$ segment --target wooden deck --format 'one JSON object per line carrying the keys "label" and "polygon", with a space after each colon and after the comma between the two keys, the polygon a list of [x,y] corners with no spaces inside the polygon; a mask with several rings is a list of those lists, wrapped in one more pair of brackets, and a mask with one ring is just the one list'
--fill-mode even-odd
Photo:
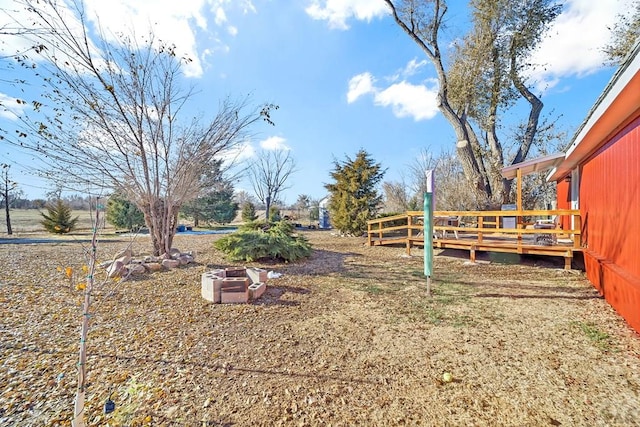
{"label": "wooden deck", "polygon": [[[469,250],[471,261],[475,261],[477,251],[526,254],[563,257],[565,261],[565,269],[570,269],[574,253],[582,251],[581,240],[581,223],[579,210],[537,210],[533,211],[434,211],[433,248]],[[368,221],[368,246],[404,244],[409,255],[413,246],[424,246],[424,234],[423,211],[410,211],[405,214]],[[574,224],[571,229],[566,230],[557,225],[564,223]],[[569,217],[570,221],[560,221],[564,217]],[[505,229],[505,225],[515,227]]]}

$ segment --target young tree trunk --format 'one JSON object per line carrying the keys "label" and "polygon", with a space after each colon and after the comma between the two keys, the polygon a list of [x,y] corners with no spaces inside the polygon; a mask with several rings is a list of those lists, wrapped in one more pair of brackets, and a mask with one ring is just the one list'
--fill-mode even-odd
{"label": "young tree trunk", "polygon": [[91,245],[91,252],[89,256],[87,282],[84,291],[84,299],[82,309],[81,331],[79,352],[78,373],[78,381],[74,405],[74,413],[72,421],[72,427],[85,427],[84,413],[85,405],[86,381],[86,343],[89,327],[89,313],[91,302],[91,294],[94,283],[94,278],[97,255],[97,233],[100,217],[97,198]]}
{"label": "young tree trunk", "polygon": [[10,184],[11,182],[9,178],[9,168],[10,166],[6,164],[2,164],[3,172],[2,170],[3,192],[3,196],[5,204],[6,221],[7,231],[7,235],[12,235],[12,230],[10,218]]}
{"label": "young tree trunk", "polygon": [[9,199],[9,193],[7,188],[4,195],[5,204],[6,220],[7,233],[8,235],[12,235],[12,229],[10,216]]}

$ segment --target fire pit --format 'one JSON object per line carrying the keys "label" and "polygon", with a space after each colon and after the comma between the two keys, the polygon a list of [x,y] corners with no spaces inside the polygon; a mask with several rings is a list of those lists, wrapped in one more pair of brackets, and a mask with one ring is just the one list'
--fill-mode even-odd
{"label": "fire pit", "polygon": [[202,273],[201,290],[202,297],[214,303],[245,303],[257,299],[266,291],[267,271],[259,268],[225,268]]}

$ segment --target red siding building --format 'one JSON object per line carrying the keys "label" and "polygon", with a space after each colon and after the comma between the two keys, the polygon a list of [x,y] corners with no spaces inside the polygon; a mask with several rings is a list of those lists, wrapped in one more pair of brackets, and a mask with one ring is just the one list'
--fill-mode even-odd
{"label": "red siding building", "polygon": [[572,208],[580,210],[582,222],[582,243],[587,277],[613,307],[636,331],[640,332],[640,43],[635,48],[615,75],[592,109],[573,139],[564,159],[550,174],[549,178],[557,182],[557,194],[558,208]]}

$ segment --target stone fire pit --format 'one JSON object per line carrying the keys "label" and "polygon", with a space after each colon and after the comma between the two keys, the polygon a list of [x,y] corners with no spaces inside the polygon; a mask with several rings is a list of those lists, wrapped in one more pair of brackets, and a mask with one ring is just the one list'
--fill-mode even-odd
{"label": "stone fire pit", "polygon": [[245,303],[257,299],[266,291],[267,271],[259,268],[225,268],[202,273],[201,288],[201,293],[203,298],[214,303]]}

